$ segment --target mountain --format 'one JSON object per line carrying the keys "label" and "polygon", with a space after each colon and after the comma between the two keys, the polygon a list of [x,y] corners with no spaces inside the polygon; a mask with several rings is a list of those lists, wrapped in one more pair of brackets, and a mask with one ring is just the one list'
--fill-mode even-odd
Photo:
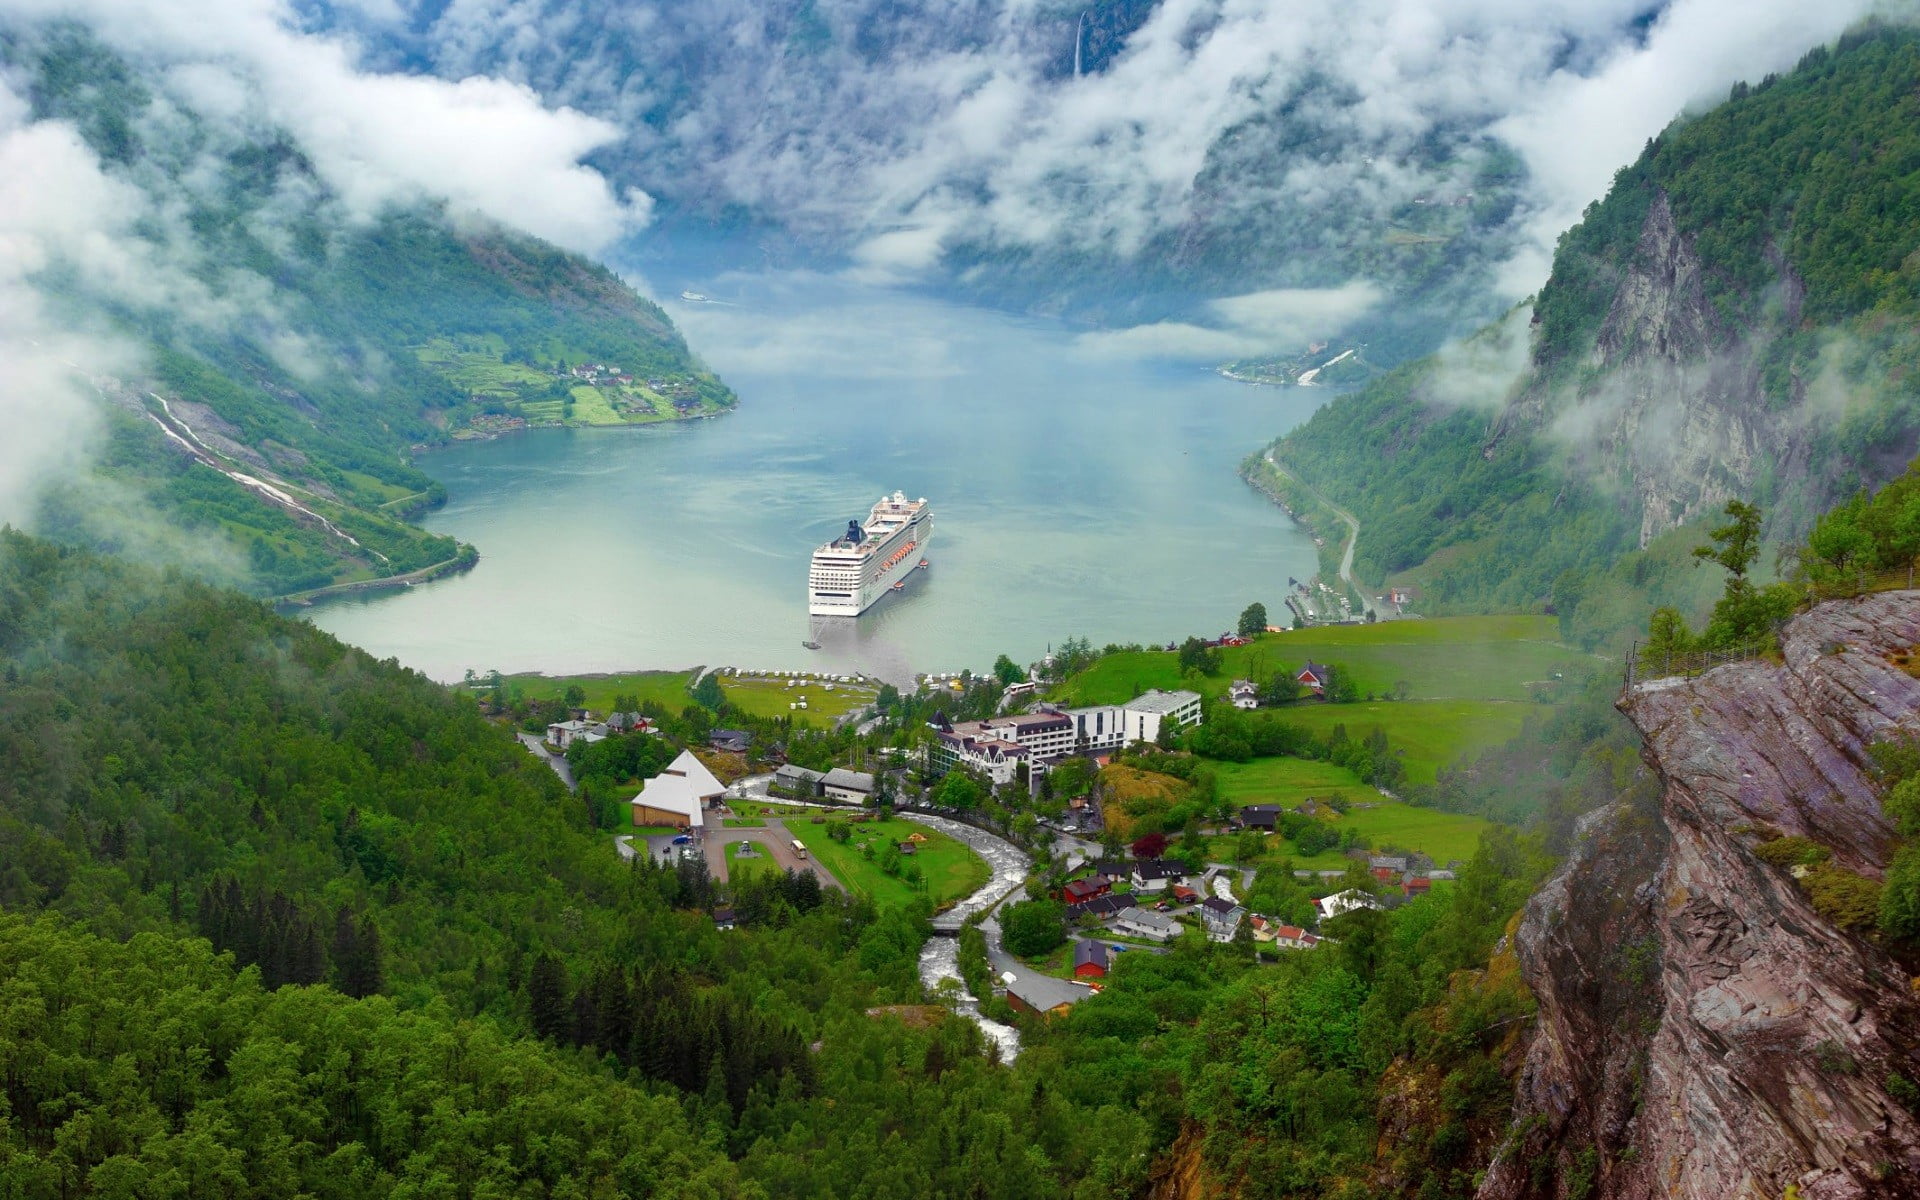
{"label": "mountain", "polygon": [[408,523],[444,495],[415,457],[431,447],[535,425],[634,423],[713,415],[735,399],[695,358],[666,315],[603,267],[527,235],[422,199],[358,212],[316,170],[295,141],[271,126],[236,126],[183,111],[159,85],[166,72],[115,52],[73,25],[21,28],[4,52],[39,129],[70,129],[97,160],[100,184],[137,215],[103,239],[129,270],[102,271],[82,249],[52,259],[31,280],[61,328],[86,332],[74,367],[105,404],[92,463],[49,488],[31,524],[47,535],[191,568],[261,594],[281,595],[460,567],[475,551]]}
{"label": "mountain", "polygon": [[1920,1173],[1920,1004],[1912,986],[1914,942],[1875,936],[1876,907],[1914,851],[1901,851],[1888,784],[1911,772],[1875,748],[1910,736],[1920,715],[1920,685],[1905,664],[1920,633],[1920,598],[1910,591],[1828,603],[1792,621],[1781,634],[1781,660],[1733,663],[1694,679],[1655,680],[1626,690],[1620,705],[1645,739],[1645,758],[1661,779],[1657,803],[1611,805],[1586,819],[1568,862],[1529,904],[1513,944],[1540,1012],[1523,1054],[1512,1130],[1477,1195],[1487,1200],[1574,1195],[1593,1197],[1776,1195],[1815,1197],[1909,1196]]}
{"label": "mountain", "polygon": [[[1295,485],[1252,463],[1249,471],[1310,509],[1314,489],[1362,522],[1355,566],[1363,578],[1421,583],[1431,610],[1552,603],[1602,626],[1619,607],[1614,560],[1643,552],[1663,561],[1677,530],[1714,514],[1730,497],[1756,501],[1768,511],[1770,539],[1791,542],[1840,497],[1893,477],[1920,447],[1911,369],[1920,346],[1912,318],[1920,307],[1920,268],[1910,234],[1920,216],[1919,39],[1909,30],[1877,27],[1808,54],[1793,73],[1735,88],[1725,104],[1664,131],[1560,241],[1550,280],[1531,304],[1464,343],[1332,403],[1273,448]],[[1636,586],[1659,572],[1638,557]]]}

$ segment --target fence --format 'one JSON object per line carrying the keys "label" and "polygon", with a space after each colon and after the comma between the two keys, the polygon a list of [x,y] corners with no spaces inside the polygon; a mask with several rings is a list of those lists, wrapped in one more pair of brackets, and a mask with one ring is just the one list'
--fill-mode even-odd
{"label": "fence", "polygon": [[1644,647],[1636,640],[1626,657],[1622,690],[1623,695],[1630,693],[1637,684],[1650,680],[1673,678],[1692,678],[1721,665],[1764,657],[1772,643],[1768,640],[1758,640],[1736,647],[1719,649],[1675,652],[1669,649],[1656,654],[1652,646]]}

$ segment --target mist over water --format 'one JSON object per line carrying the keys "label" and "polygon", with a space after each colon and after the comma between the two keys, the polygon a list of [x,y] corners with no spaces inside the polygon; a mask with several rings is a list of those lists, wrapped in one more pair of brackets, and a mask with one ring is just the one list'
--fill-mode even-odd
{"label": "mist over water", "polygon": [[[714,420],[631,429],[538,431],[432,453],[420,465],[447,485],[450,501],[424,524],[478,546],[482,559],[471,573],[398,592],[316,608],[312,621],[346,640],[445,680],[473,670],[576,672],[711,665],[862,670],[901,680],[917,670],[984,669],[1000,651],[1028,661],[1067,636],[1146,642],[1231,628],[1241,608],[1257,598],[1277,612],[1288,576],[1307,577],[1317,561],[1310,538],[1234,474],[1239,459],[1307,417],[1330,391],[1247,387],[1218,378],[1202,365],[1143,361],[1094,351],[1066,327],[801,272],[658,279],[663,295],[695,288],[715,303],[667,302],[694,347],[741,396],[738,411]],[[933,502],[932,566],[857,621],[809,620],[804,588],[810,552],[894,488]]]}

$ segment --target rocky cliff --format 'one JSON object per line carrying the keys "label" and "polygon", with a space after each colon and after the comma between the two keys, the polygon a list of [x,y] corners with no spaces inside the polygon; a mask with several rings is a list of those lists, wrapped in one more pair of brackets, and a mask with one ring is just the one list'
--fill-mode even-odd
{"label": "rocky cliff", "polygon": [[1920,1195],[1920,1120],[1887,1093],[1888,1075],[1920,1071],[1920,981],[1866,936],[1835,926],[1791,874],[1756,858],[1753,848],[1777,835],[1809,837],[1829,849],[1835,878],[1878,879],[1890,856],[1894,834],[1882,811],[1866,748],[1898,732],[1920,732],[1920,682],[1894,663],[1920,641],[1920,591],[1827,604],[1791,622],[1782,636],[1783,660],[1733,663],[1694,679],[1643,682],[1620,702],[1645,739],[1644,754],[1663,784],[1656,810],[1615,807],[1587,820],[1575,855],[1530,904],[1515,940],[1524,971],[1539,1000],[1539,1020],[1520,1066],[1514,1125],[1479,1191],[1484,1200],[1553,1197],[1837,1198]]}

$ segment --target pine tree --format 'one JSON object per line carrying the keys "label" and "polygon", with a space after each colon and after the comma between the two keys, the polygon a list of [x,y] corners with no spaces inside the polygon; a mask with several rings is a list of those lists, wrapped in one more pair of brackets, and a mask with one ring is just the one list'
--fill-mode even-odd
{"label": "pine tree", "polygon": [[568,1035],[569,1015],[568,984],[563,966],[552,953],[544,952],[534,960],[529,973],[527,987],[530,1024],[536,1036],[555,1042],[564,1040]]}

